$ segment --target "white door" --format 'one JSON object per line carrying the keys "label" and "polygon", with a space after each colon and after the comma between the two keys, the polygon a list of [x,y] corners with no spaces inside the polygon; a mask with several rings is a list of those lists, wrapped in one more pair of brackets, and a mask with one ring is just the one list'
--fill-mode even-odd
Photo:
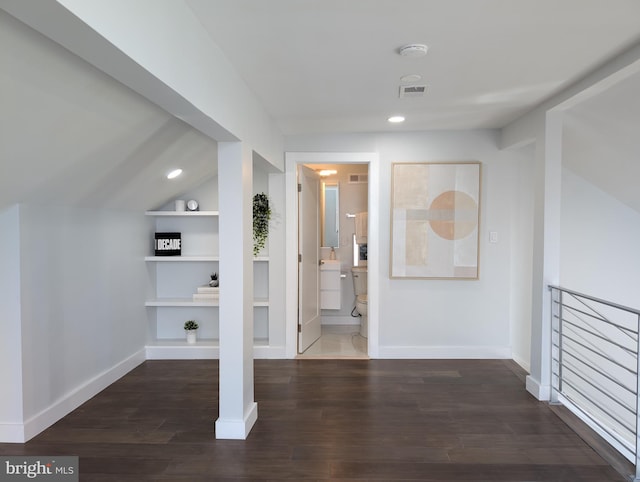
{"label": "white door", "polygon": [[298,319],[298,352],[302,353],[321,336],[321,326],[319,296],[319,189],[320,184],[318,174],[311,169],[304,166],[299,166],[298,177],[299,192],[298,197],[298,243],[299,263],[298,278],[299,282]]}

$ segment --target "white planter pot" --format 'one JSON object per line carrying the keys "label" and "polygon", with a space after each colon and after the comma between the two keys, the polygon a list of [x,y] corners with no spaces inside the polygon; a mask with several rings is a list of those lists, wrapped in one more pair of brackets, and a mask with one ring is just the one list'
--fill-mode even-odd
{"label": "white planter pot", "polygon": [[191,344],[195,344],[196,342],[197,337],[196,336],[196,330],[185,330],[186,334],[187,343]]}

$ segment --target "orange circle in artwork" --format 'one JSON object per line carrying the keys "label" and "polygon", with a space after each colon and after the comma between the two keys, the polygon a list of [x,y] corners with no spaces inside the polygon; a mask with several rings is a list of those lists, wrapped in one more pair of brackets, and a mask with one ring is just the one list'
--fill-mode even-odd
{"label": "orange circle in artwork", "polygon": [[477,226],[477,204],[475,200],[466,193],[459,191],[446,191],[435,198],[430,207],[430,213],[431,215],[430,224],[435,233],[442,238],[449,240],[458,240],[470,235]]}

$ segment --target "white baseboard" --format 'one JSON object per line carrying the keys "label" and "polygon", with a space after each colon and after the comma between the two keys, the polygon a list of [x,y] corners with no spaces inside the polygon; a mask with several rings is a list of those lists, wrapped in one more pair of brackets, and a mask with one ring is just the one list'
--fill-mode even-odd
{"label": "white baseboard", "polygon": [[61,399],[25,422],[23,427],[24,443],[32,438],[59,420],[104,389],[116,381],[130,371],[145,361],[145,354],[143,349],[109,369],[104,371],[66,395]]}
{"label": "white baseboard", "polygon": [[159,344],[145,346],[146,360],[174,360],[197,359],[219,359],[219,346],[179,345],[164,345]]}
{"label": "white baseboard", "polygon": [[530,373],[530,363],[527,361],[515,355],[512,355],[512,359],[521,367],[528,373]]}
{"label": "white baseboard", "polygon": [[255,345],[253,349],[254,357],[256,359],[286,359],[286,351],[284,346],[265,346]]}
{"label": "white baseboard", "polygon": [[[175,360],[198,359],[219,359],[219,346],[215,345],[186,345],[188,344],[173,345],[169,344],[165,345],[158,344],[145,346],[146,360]],[[284,346],[277,346],[255,345],[253,348],[254,359],[281,359],[286,358]]]}
{"label": "white baseboard", "polygon": [[544,401],[550,401],[551,390],[550,386],[546,385],[541,385],[539,381],[531,377],[529,374],[526,378],[526,390],[534,396],[537,400]]}
{"label": "white baseboard", "polygon": [[321,316],[321,325],[360,325],[361,323],[360,317],[342,316]]}
{"label": "white baseboard", "polygon": [[215,423],[215,435],[216,439],[226,439],[245,440],[257,420],[258,414],[257,407],[257,403],[253,402],[245,415],[243,420],[230,420],[219,418]]}
{"label": "white baseboard", "polygon": [[[579,407],[563,396],[559,394],[559,402],[563,405],[605,440],[626,458],[630,463],[635,463],[634,446],[630,443],[624,443],[624,437],[618,433],[619,439],[613,437],[597,423],[595,423],[593,419]],[[615,433],[612,427],[608,427],[610,428]]]}
{"label": "white baseboard", "polygon": [[480,347],[456,346],[379,346],[378,354],[377,358],[386,359],[511,359],[511,352],[509,348],[484,346]]}

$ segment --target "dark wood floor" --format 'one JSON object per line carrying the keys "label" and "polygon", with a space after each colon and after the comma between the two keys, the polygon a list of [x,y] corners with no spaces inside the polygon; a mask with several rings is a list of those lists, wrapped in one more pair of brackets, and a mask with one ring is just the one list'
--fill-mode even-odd
{"label": "dark wood floor", "polygon": [[255,398],[259,405],[259,418],[247,441],[227,441],[214,439],[214,422],[217,417],[217,361],[148,361],[26,444],[0,444],[0,455],[79,455],[81,481],[206,480],[320,480],[486,481],[625,481],[622,477],[557,416],[548,405],[537,401],[525,391],[522,374],[513,362],[498,360],[256,360],[255,364]]}

